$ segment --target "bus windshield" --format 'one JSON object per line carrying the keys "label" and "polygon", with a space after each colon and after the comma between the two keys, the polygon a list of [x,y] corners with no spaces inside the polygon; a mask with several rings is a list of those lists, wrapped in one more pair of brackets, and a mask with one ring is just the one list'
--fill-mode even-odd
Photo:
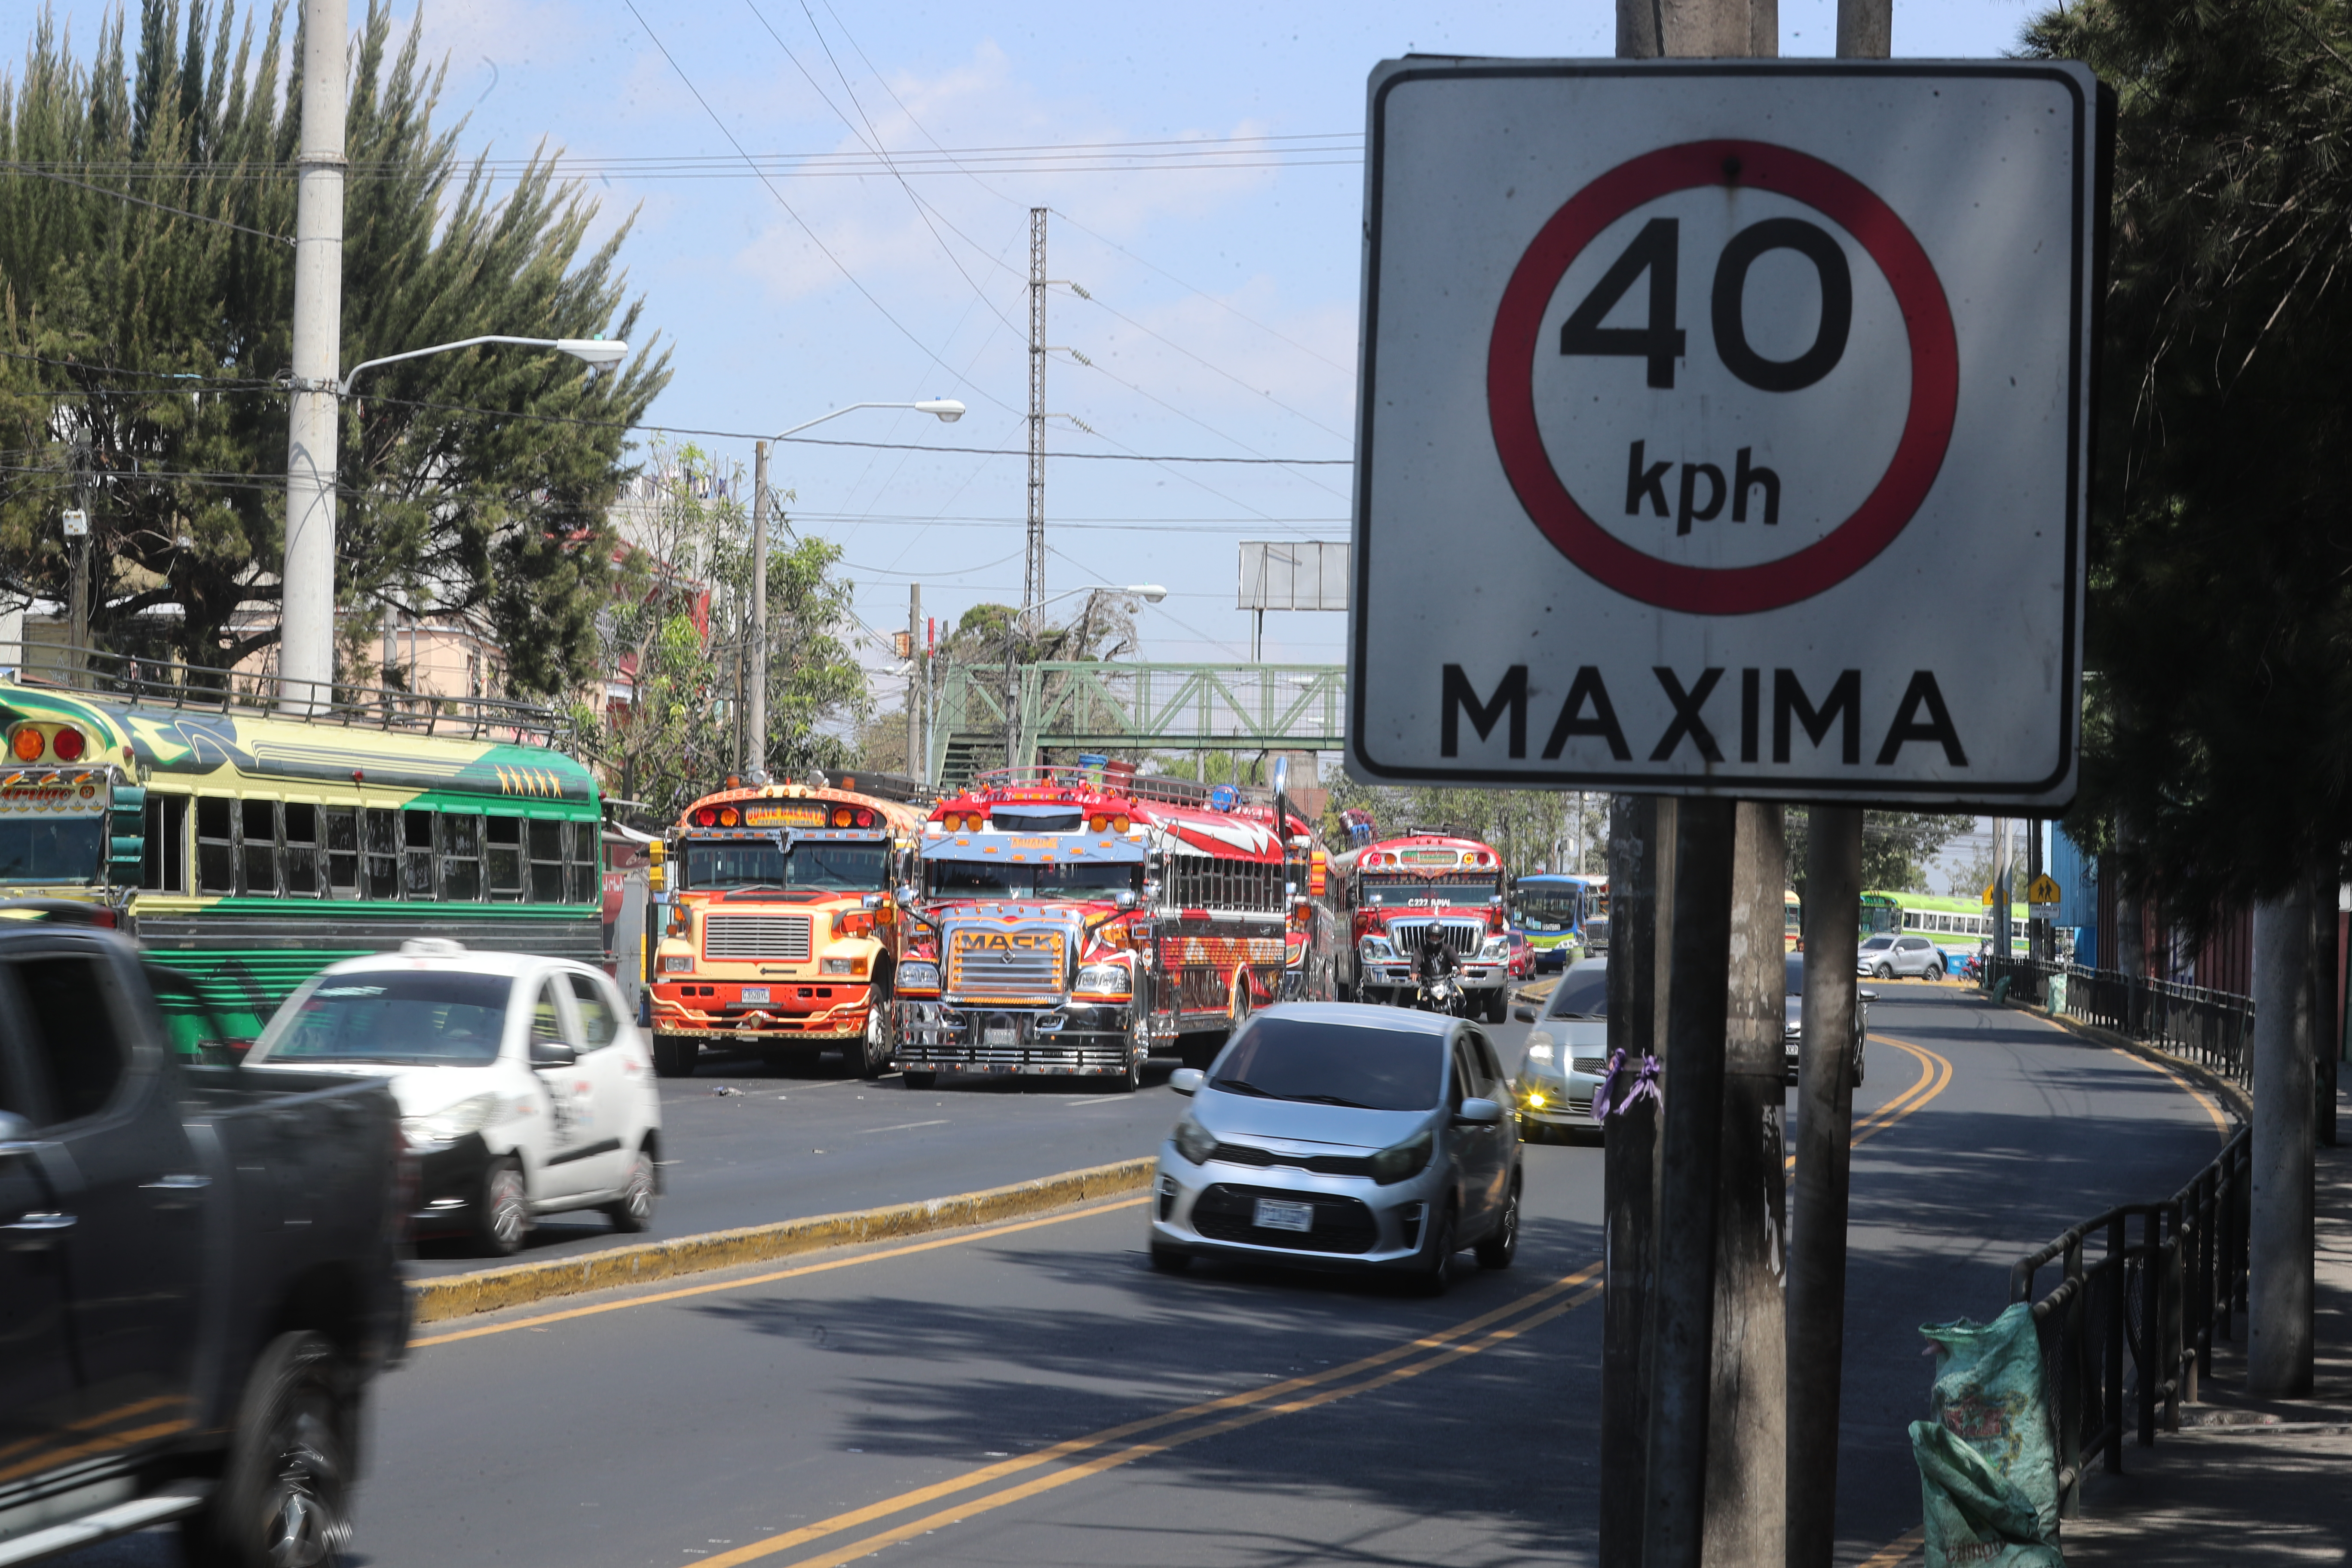
{"label": "bus windshield", "polygon": [[1360,901],[1366,906],[1385,907],[1422,904],[1461,904],[1486,902],[1499,896],[1499,878],[1494,872],[1425,876],[1362,875],[1357,880]]}
{"label": "bus windshield", "polygon": [[928,862],[928,873],[931,894],[942,897],[972,897],[1011,899],[1098,896],[1121,889],[1139,892],[1143,868],[1140,864],[1103,861],[1064,863],[994,863],[957,859]]}
{"label": "bus windshield", "polygon": [[1531,932],[1557,932],[1574,929],[1582,918],[1583,889],[1574,887],[1521,887],[1515,895],[1517,922]]}
{"label": "bus windshield", "polygon": [[0,820],[0,880],[90,882],[98,875],[104,816],[96,816],[47,820]]}
{"label": "bus windshield", "polygon": [[696,890],[761,888],[861,891],[887,889],[888,847],[877,842],[796,842],[787,850],[779,850],[772,842],[749,839],[698,842],[689,838],[684,845],[686,888]]}

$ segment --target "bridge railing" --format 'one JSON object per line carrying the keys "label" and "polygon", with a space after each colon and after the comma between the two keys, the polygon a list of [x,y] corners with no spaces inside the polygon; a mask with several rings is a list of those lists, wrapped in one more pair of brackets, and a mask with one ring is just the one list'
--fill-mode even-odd
{"label": "bridge railing", "polygon": [[[1041,746],[1108,750],[1339,751],[1344,745],[1344,667],[1326,665],[1195,665],[1050,660],[1017,666],[1013,689],[1015,766]],[[1006,727],[1006,683],[1003,666],[956,663],[942,674],[929,745],[935,779],[956,736],[1001,735]]]}

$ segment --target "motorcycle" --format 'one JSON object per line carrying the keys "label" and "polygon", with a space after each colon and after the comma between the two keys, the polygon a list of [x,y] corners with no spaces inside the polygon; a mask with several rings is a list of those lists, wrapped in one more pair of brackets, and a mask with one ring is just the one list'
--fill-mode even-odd
{"label": "motorcycle", "polygon": [[1458,976],[1458,959],[1451,947],[1443,941],[1432,940],[1422,951],[1416,963],[1416,981],[1412,1005],[1418,1009],[1456,1016],[1465,1016],[1469,1000]]}

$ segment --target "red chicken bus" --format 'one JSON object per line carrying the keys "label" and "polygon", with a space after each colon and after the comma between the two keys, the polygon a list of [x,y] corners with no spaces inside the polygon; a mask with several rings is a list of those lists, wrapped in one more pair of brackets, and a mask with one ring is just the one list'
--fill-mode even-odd
{"label": "red chicken bus", "polygon": [[1508,1004],[1508,936],[1500,859],[1492,847],[1479,841],[1435,832],[1419,832],[1372,842],[1332,858],[1330,872],[1346,921],[1348,949],[1339,960],[1344,994],[1364,1002],[1400,1004],[1411,998],[1421,952],[1431,942],[1443,942],[1454,951],[1461,985],[1489,1024],[1504,1022]]}

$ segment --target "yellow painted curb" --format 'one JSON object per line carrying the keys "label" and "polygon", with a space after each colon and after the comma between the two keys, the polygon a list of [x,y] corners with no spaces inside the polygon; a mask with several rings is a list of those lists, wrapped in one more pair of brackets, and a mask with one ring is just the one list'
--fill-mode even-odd
{"label": "yellow painted curb", "polygon": [[618,1247],[588,1254],[416,1280],[410,1285],[414,1321],[420,1324],[456,1319],[552,1299],[753,1263],[809,1251],[982,1225],[1064,1208],[1149,1187],[1157,1162],[1148,1156],[971,1193],[866,1210],[801,1218]]}

